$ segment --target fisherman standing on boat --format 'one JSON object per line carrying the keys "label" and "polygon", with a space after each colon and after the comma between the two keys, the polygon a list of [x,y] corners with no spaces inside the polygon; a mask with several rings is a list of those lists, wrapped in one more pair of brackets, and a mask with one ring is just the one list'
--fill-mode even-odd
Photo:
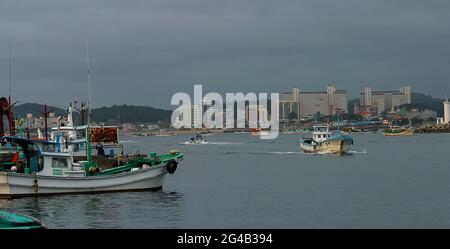
{"label": "fisherman standing on boat", "polygon": [[105,156],[105,153],[103,144],[100,142],[99,142],[96,147],[97,151],[97,155],[101,156]]}

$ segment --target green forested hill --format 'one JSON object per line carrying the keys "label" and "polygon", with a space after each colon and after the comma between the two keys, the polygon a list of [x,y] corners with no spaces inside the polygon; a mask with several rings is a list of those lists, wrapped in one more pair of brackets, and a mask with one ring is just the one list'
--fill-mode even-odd
{"label": "green forested hill", "polygon": [[[118,123],[133,122],[147,122],[170,121],[172,111],[145,106],[123,105],[112,105],[114,106],[97,108],[92,110],[92,119],[96,122],[114,122]],[[27,113],[31,113],[35,117],[42,116],[40,112],[44,110],[44,105],[33,103],[27,103],[15,106],[13,110],[15,117],[25,117]],[[48,106],[48,111],[53,112],[58,116],[67,116],[67,110],[58,107]]]}

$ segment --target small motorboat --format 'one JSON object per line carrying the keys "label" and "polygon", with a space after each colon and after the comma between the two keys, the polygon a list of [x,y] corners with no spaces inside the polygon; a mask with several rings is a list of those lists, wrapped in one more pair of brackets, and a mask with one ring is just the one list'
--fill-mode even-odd
{"label": "small motorboat", "polygon": [[207,140],[203,137],[201,133],[197,132],[198,133],[195,133],[193,137],[191,137],[189,141],[186,142],[186,144],[206,144],[207,142]]}
{"label": "small motorboat", "polygon": [[269,132],[260,128],[252,128],[251,131],[251,135],[256,136],[268,136],[269,134]]}
{"label": "small motorboat", "polygon": [[30,216],[13,212],[5,211],[0,210],[0,229],[44,229],[46,228],[41,222],[34,218]]}

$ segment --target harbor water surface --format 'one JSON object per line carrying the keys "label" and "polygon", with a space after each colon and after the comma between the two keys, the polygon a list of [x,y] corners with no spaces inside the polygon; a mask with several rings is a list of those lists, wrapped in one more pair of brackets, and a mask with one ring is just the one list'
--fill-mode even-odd
{"label": "harbor water surface", "polygon": [[350,154],[343,156],[302,154],[299,150],[299,134],[283,134],[274,140],[263,140],[249,134],[219,134],[207,136],[208,144],[190,145],[183,143],[190,138],[182,136],[152,137],[122,137],[126,152],[166,152],[171,149],[177,149],[185,153],[185,158],[174,175],[167,175],[163,191],[101,194],[93,195],[73,195],[5,200],[0,200],[0,208],[20,212],[37,218],[50,228],[450,228],[450,134],[427,134],[404,137],[383,137],[381,133],[353,134],[355,144]]}

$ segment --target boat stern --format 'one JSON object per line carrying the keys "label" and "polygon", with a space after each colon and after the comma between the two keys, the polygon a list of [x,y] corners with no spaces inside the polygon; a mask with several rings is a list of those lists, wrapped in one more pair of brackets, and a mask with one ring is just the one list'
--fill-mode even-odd
{"label": "boat stern", "polygon": [[342,136],[341,145],[341,150],[340,148],[341,154],[347,153],[352,145],[353,145],[353,139],[349,136],[344,136],[346,135]]}
{"label": "boat stern", "polygon": [[0,173],[0,196],[1,198],[4,194],[6,196],[10,194],[10,191],[8,181],[8,175],[5,173]]}
{"label": "boat stern", "polygon": [[0,173],[0,198],[9,198],[10,194],[11,194],[10,189],[10,187],[8,183],[8,177],[7,173]]}

